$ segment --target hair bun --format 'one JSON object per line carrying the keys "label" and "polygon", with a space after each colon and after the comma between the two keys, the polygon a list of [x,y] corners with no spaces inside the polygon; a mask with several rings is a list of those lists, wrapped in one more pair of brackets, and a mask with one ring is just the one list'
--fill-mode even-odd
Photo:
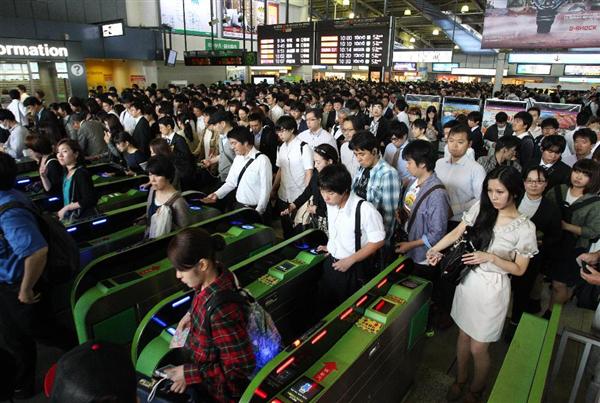
{"label": "hair bun", "polygon": [[226,246],[226,244],[225,240],[223,236],[219,234],[213,234],[211,236],[210,235],[212,243],[212,247],[215,252],[219,252],[224,250]]}

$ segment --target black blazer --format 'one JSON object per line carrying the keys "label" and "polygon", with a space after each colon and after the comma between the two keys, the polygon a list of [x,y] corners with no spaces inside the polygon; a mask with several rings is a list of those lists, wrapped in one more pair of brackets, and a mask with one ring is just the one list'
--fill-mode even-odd
{"label": "black blazer", "polygon": [[393,109],[391,108],[387,108],[389,109],[386,109],[384,114],[383,115],[384,118],[388,120],[390,120],[394,118]]}
{"label": "black blazer", "polygon": [[182,179],[192,177],[195,173],[195,166],[194,157],[185,138],[180,135],[176,134],[173,137],[170,145],[173,152],[173,162]]}
{"label": "black blazer", "polygon": [[48,139],[53,143],[51,144],[55,144],[62,138],[66,137],[66,130],[64,126],[58,119],[56,115],[48,109],[44,108],[39,116],[36,112],[35,117],[35,127],[39,130],[43,126],[47,126],[52,127],[54,133],[56,133],[55,137]]}
{"label": "black blazer", "polygon": [[316,207],[316,215],[323,217],[327,217],[327,207],[325,202],[321,194],[318,184],[318,172],[315,167],[308,186],[304,190],[302,194],[293,202],[298,209],[309,200],[312,195],[313,197],[313,203]]}
{"label": "black blazer", "polygon": [[[378,144],[382,153],[387,145],[391,140],[391,135],[389,129],[389,121],[382,116],[379,120],[379,122],[376,133],[377,144]],[[383,145],[380,144],[383,143]]]}
{"label": "black blazer", "polygon": [[298,130],[297,128],[298,133],[300,133],[306,130],[308,130],[308,127],[306,122],[305,119],[302,118],[299,124],[297,124]]}
{"label": "black blazer", "polygon": [[79,202],[81,211],[79,215],[80,218],[96,214],[95,208],[97,204],[98,198],[90,173],[85,168],[80,166],[75,172],[72,179],[69,191],[72,203]]}
{"label": "black blazer", "polygon": [[471,147],[474,150],[476,159],[487,155],[487,151],[484,146],[482,130],[478,126],[477,129],[470,132],[469,135],[471,142]]}
{"label": "black blazer", "polygon": [[337,113],[333,108],[328,114],[327,117],[327,121],[325,127],[325,128],[328,132],[335,124]]}
{"label": "black blazer", "polygon": [[259,148],[260,152],[264,154],[268,157],[271,162],[274,171],[276,166],[275,166],[277,150],[278,143],[277,139],[277,135],[275,134],[274,130],[271,126],[265,125],[262,130]]}
{"label": "black blazer", "polygon": [[[498,133],[498,128],[497,124],[492,124],[486,131],[484,138],[486,140],[494,142],[497,142],[498,138],[499,138]],[[504,136],[511,135],[513,135],[512,125],[508,124],[507,125],[504,132]]]}
{"label": "black blazer", "polygon": [[548,178],[548,183],[546,189],[546,191],[557,185],[561,184],[565,184],[570,185],[571,168],[565,163],[560,160],[547,170]]}
{"label": "black blazer", "polygon": [[132,134],[133,139],[136,147],[149,159],[150,153],[149,144],[152,138],[149,124],[147,120],[143,117],[141,117],[136,125]]}
{"label": "black blazer", "polygon": [[540,239],[542,240],[542,244],[540,248],[540,252],[551,251],[560,242],[562,234],[561,223],[561,210],[554,202],[546,197],[543,197],[538,209],[531,219],[531,221],[535,224],[537,233],[542,233],[543,235]]}

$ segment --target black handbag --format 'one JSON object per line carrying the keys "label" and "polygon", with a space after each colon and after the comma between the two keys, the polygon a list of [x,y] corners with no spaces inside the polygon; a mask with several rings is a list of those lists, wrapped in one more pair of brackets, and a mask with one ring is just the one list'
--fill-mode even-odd
{"label": "black handbag", "polygon": [[445,281],[456,285],[460,283],[475,266],[466,264],[462,262],[462,255],[469,253],[473,253],[476,249],[469,238],[469,226],[467,229],[463,234],[444,254],[439,264],[441,269],[441,278]]}

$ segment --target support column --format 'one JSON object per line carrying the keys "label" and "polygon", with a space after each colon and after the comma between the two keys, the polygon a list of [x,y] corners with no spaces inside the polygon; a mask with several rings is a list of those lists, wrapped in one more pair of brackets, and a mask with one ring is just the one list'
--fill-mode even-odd
{"label": "support column", "polygon": [[506,64],[506,53],[500,52],[497,56],[496,69],[496,73],[495,77],[494,84],[491,96],[496,92],[501,90],[503,76],[503,72],[505,68]]}

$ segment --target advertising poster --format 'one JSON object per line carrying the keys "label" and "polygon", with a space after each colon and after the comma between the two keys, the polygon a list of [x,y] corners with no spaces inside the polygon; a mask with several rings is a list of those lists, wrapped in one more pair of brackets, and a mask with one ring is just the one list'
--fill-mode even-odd
{"label": "advertising poster", "polygon": [[517,113],[522,111],[526,111],[526,102],[518,101],[511,101],[495,99],[487,99],[485,103],[483,111],[482,124],[482,132],[484,133],[491,125],[495,124],[495,115],[500,112],[505,112],[508,116],[508,122],[512,123],[513,116]]}
{"label": "advertising poster", "polygon": [[596,0],[586,0],[573,2],[565,0],[487,0],[481,48],[571,48],[575,43],[577,47],[600,47],[600,9]]}
{"label": "advertising poster", "polygon": [[441,101],[441,96],[428,95],[412,94],[406,94],[405,99],[410,108],[414,106],[421,108],[422,117],[425,117],[427,108],[431,105],[435,106],[439,114],[440,109]]}
{"label": "advertising poster", "polygon": [[458,115],[462,114],[467,115],[471,112],[480,110],[480,104],[481,100],[477,98],[444,97],[443,102],[442,111],[442,115],[441,124],[443,125],[449,121],[455,119]]}
{"label": "advertising poster", "polygon": [[[210,36],[211,32],[209,23],[211,18],[210,11],[210,0],[160,0],[161,24],[166,24],[172,27],[173,33],[184,34],[184,7],[185,9],[185,33],[189,35]],[[215,4],[213,2],[213,8],[216,12]]]}
{"label": "advertising poster", "polygon": [[[223,0],[222,5],[223,18],[225,21],[222,26],[222,37],[227,38],[231,38],[242,39],[244,35],[242,28],[242,1],[244,1],[245,13],[245,23],[246,39],[257,40],[257,26],[265,24],[264,18],[265,8],[265,0]],[[268,2],[268,13],[267,17],[270,25],[277,24],[279,19],[279,4],[272,2]]]}
{"label": "advertising poster", "polygon": [[556,103],[534,102],[534,106],[540,108],[541,112],[540,120],[542,120],[546,118],[553,117],[558,120],[560,129],[567,130],[573,130],[576,126],[576,118],[581,109],[581,105]]}

